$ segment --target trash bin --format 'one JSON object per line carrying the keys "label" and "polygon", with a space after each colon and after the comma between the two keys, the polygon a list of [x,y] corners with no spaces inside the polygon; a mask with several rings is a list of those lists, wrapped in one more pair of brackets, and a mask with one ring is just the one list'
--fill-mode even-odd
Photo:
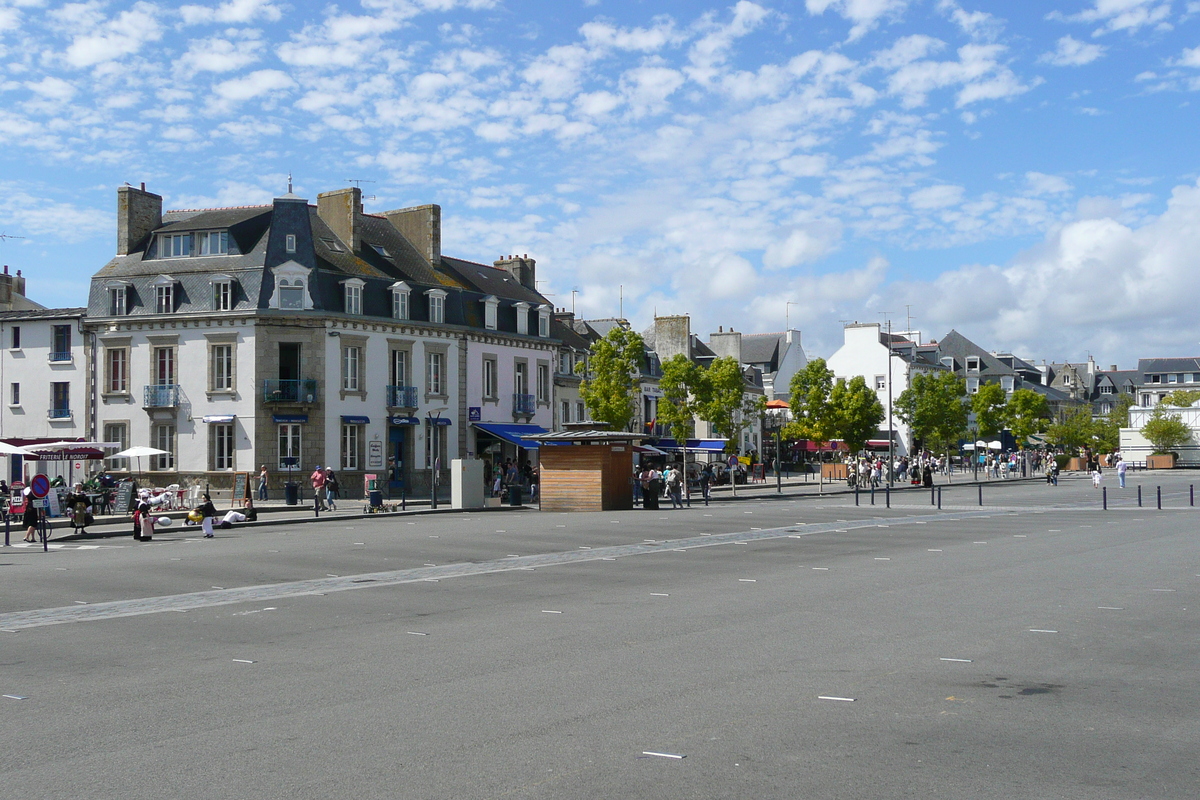
{"label": "trash bin", "polygon": [[378,508],[382,506],[383,502],[382,495],[382,491],[378,490],[370,490],[368,494],[370,507]]}
{"label": "trash bin", "polygon": [[509,487],[509,493],[508,502],[510,506],[518,506],[522,505],[522,487],[518,485],[513,485]]}
{"label": "trash bin", "polygon": [[289,482],[285,484],[285,504],[291,506],[298,505],[299,501],[299,484],[295,482]]}
{"label": "trash bin", "polygon": [[643,510],[659,510],[659,505],[660,494],[662,483],[657,480],[650,480],[648,488],[643,490]]}

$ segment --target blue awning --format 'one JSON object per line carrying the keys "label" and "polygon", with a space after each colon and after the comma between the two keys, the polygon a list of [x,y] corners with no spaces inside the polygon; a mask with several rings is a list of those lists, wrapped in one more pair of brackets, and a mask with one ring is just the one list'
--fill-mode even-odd
{"label": "blue awning", "polygon": [[426,417],[427,421],[434,426],[451,426],[452,422],[451,418],[445,417]]}
{"label": "blue awning", "polygon": [[201,418],[201,422],[206,423],[231,423],[235,420],[235,415],[206,415]]}
{"label": "blue awning", "polygon": [[370,422],[369,418],[365,416],[347,415],[342,415],[341,420],[343,424],[369,424]]}
{"label": "blue awning", "polygon": [[274,423],[308,423],[308,414],[299,414],[291,415],[277,414],[272,417]]}
{"label": "blue awning", "polygon": [[[722,452],[725,448],[727,440],[723,439],[690,439],[686,441],[686,448],[689,450],[698,450],[716,452]],[[652,443],[657,447],[666,450],[677,450],[681,449],[678,443],[673,438],[664,438]]]}
{"label": "blue awning", "polygon": [[393,425],[420,425],[421,421],[419,418],[411,416],[393,416],[389,418],[389,423]]}
{"label": "blue awning", "polygon": [[473,423],[473,427],[522,448],[529,449],[538,449],[538,443],[527,441],[520,437],[531,435],[542,434],[549,432],[545,428],[532,424],[486,423]]}

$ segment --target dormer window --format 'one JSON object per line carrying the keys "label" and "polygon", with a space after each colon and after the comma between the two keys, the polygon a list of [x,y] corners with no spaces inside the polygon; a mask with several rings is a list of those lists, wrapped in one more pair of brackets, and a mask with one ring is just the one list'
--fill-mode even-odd
{"label": "dormer window", "polygon": [[376,244],[370,244],[370,247],[374,250],[381,256],[387,257],[388,254],[383,246]]}
{"label": "dormer window", "polygon": [[392,294],[392,318],[400,320],[406,320],[410,319],[410,296],[411,288],[405,281],[398,281],[389,287]]}
{"label": "dormer window", "polygon": [[228,311],[233,309],[233,277],[226,275],[216,275],[211,278],[212,290],[212,311]]}
{"label": "dormer window", "polygon": [[128,304],[129,296],[128,291],[130,284],[124,281],[112,281],[104,284],[108,292],[109,302],[109,314],[112,316],[125,316],[128,312]]}
{"label": "dormer window", "polygon": [[189,257],[192,253],[193,238],[191,234],[161,234],[158,238],[158,254],[160,258]]}
{"label": "dormer window", "polygon": [[285,237],[285,252],[290,254],[296,252],[296,236],[293,234],[287,234]]}
{"label": "dormer window", "polygon": [[516,333],[528,335],[528,328],[530,304],[525,302],[517,302],[515,306],[517,313]]}
{"label": "dormer window", "polygon": [[305,310],[313,308],[307,285],[310,270],[293,261],[290,261],[274,269],[275,290],[270,302],[270,307],[279,309],[292,310]]}
{"label": "dormer window", "polygon": [[484,306],[484,324],[486,329],[493,330],[497,330],[497,321],[499,301],[497,297],[489,295],[482,299]]}
{"label": "dormer window", "polygon": [[198,234],[198,254],[203,256],[228,254],[228,231],[207,231]]}
{"label": "dormer window", "polygon": [[966,357],[966,370],[969,372],[978,372],[980,369],[980,359],[977,357]]}
{"label": "dormer window", "polygon": [[321,240],[326,246],[330,250],[334,252],[344,252],[344,249],[338,240],[331,238],[322,237]]}
{"label": "dormer window", "polygon": [[544,338],[549,338],[550,334],[550,308],[544,305],[539,307],[538,311],[539,315],[538,320],[538,336]]}
{"label": "dormer window", "polygon": [[357,278],[353,278],[341,282],[344,290],[344,310],[346,314],[358,315],[362,315],[362,293],[366,282]]}
{"label": "dormer window", "polygon": [[444,290],[438,289],[431,289],[426,292],[428,303],[428,314],[430,323],[439,324],[443,324],[445,320],[445,298],[448,294]]}
{"label": "dormer window", "polygon": [[174,278],[168,275],[161,275],[152,283],[155,299],[155,314],[169,314],[174,312],[176,298],[174,290],[177,282]]}

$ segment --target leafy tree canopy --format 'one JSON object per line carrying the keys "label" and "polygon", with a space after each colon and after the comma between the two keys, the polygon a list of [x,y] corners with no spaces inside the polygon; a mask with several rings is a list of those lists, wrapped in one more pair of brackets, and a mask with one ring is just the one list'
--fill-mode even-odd
{"label": "leafy tree canopy", "polygon": [[736,450],[741,433],[758,419],[765,404],[765,398],[761,396],[748,396],[742,368],[737,359],[730,357],[722,357],[714,360],[704,372],[703,385],[699,405],[700,417],[710,423],[716,431],[729,440],[728,447]]}
{"label": "leafy tree canopy", "polygon": [[1141,430],[1142,435],[1152,444],[1156,455],[1168,453],[1188,442],[1192,437],[1191,429],[1184,423],[1179,414],[1169,414],[1160,408],[1156,408],[1145,425]]}
{"label": "leafy tree canopy", "polygon": [[885,418],[885,411],[874,390],[868,387],[864,376],[856,376],[848,381],[838,380],[831,390],[830,397],[830,404],[835,410],[836,438],[843,439],[851,453],[857,453],[865,447],[867,441],[878,432],[880,422]]}
{"label": "leafy tree canopy", "polygon": [[618,326],[612,329],[601,339],[593,343],[588,361],[577,365],[575,370],[584,377],[580,387],[580,395],[587,406],[592,419],[608,423],[615,430],[627,430],[637,413],[638,380],[645,355],[644,341],[637,332]]}
{"label": "leafy tree canopy", "polygon": [[834,376],[824,359],[817,358],[810,361],[804,369],[794,374],[789,385],[792,422],[785,427],[783,434],[788,439],[805,439],[822,442],[835,438],[836,423],[835,412],[830,403]]}
{"label": "leafy tree canopy", "polygon": [[1200,399],[1200,391],[1194,390],[1178,389],[1169,393],[1163,398],[1162,403],[1170,406],[1183,408],[1190,407]]}
{"label": "leafy tree canopy", "polygon": [[988,383],[979,387],[978,391],[971,397],[971,408],[975,412],[977,426],[982,437],[987,438],[998,436],[1005,427],[1006,417],[1007,396],[1004,390],[998,383]]}
{"label": "leafy tree canopy", "polygon": [[1004,415],[1019,447],[1023,448],[1032,434],[1044,432],[1050,420],[1049,404],[1044,396],[1030,389],[1017,389],[1012,394],[1007,403]]}
{"label": "leafy tree canopy", "polygon": [[913,376],[909,388],[900,394],[895,405],[895,414],[909,426],[913,435],[931,449],[950,450],[965,433],[967,426],[967,411],[965,382],[951,371],[931,374],[917,374]]}
{"label": "leafy tree canopy", "polygon": [[701,402],[706,391],[704,370],[682,354],[677,354],[662,364],[662,374],[659,385],[663,395],[658,404],[658,419],[660,423],[669,426],[672,436],[679,443],[691,437],[695,418],[699,412]]}

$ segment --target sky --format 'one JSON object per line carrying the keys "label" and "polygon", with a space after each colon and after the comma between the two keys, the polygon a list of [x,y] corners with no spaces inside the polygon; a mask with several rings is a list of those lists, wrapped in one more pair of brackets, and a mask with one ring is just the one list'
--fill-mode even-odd
{"label": "sky", "polygon": [[642,330],[658,315],[688,314],[701,337],[721,326],[751,333],[799,329],[808,355],[828,357],[841,344],[843,322],[886,321],[934,340],[954,328],[986,348],[1046,361],[1084,360],[1133,369],[1137,358],[1200,354],[1200,178],[1196,100],[1200,100],[1200,0],[723,0],[362,0],[337,4],[249,0],[208,3],[0,1],[0,236],[0,261],[25,272],[30,298],[49,306],[83,306],[90,276],[114,255],[116,186],[144,182],[172,209],[261,204],[284,193],[291,173],[296,193],[309,198],[360,180],[368,212],[437,202],[443,209],[443,253],[486,263],[516,252],[536,257],[539,288],[557,306],[589,318],[623,315]]}

